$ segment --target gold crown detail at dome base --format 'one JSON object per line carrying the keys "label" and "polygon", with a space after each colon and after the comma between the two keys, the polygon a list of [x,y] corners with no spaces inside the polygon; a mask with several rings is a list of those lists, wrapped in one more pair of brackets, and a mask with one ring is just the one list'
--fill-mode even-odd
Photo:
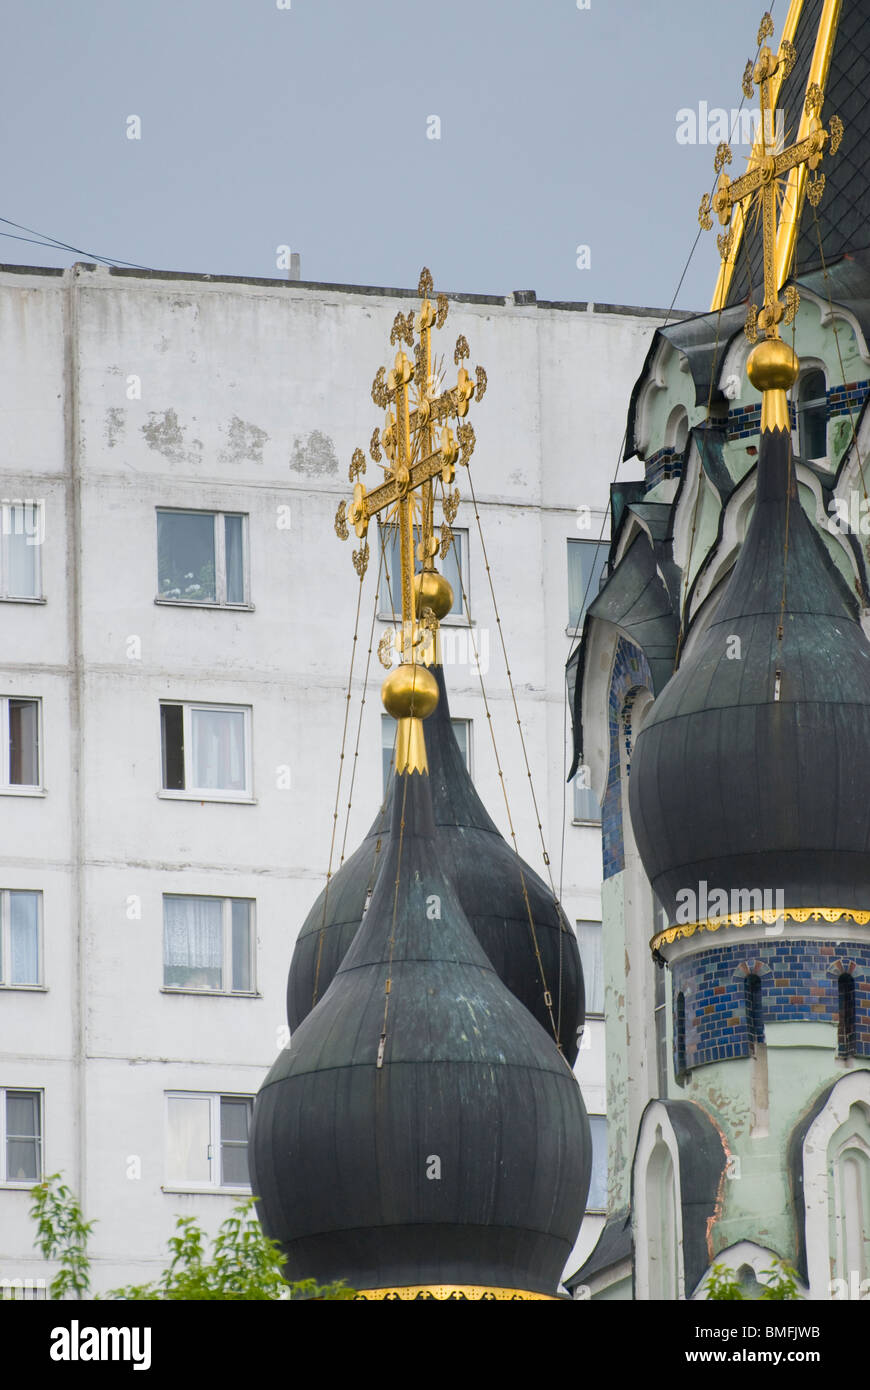
{"label": "gold crown detail at dome base", "polygon": [[363,1290],[358,1291],[355,1296],[356,1300],[404,1300],[408,1301],[427,1300],[452,1301],[560,1301],[555,1295],[491,1286],[437,1285],[419,1285]]}
{"label": "gold crown detail at dome base", "polygon": [[780,920],[804,923],[809,920],[835,922],[844,918],[856,925],[867,925],[870,920],[870,910],[822,907],[763,909],[729,914],[694,922],[670,926],[657,934],[650,941],[650,949],[655,953],[664,945],[671,945],[677,940],[689,938],[696,933],[705,931],[714,932],[722,928],[737,927],[754,924],[770,925]]}

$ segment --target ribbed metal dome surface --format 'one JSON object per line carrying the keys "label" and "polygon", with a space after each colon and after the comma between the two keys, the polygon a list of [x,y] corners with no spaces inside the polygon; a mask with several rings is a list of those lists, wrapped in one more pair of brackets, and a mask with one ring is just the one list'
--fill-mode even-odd
{"label": "ribbed metal dome surface", "polygon": [[[578,1049],[578,1032],[585,1020],[584,987],[576,935],[543,880],[521,859],[499,833],[476,792],[454,734],[442,667],[432,666],[441,692],[437,708],[424,723],[434,814],[444,864],[450,874],[464,912],[499,977],[548,1032],[552,1032],[544,995],[549,990],[562,1049],[573,1065]],[[337,872],[312,907],[298,935],[288,979],[287,1008],[289,1025],[292,1032],[324,993],[357,932],[369,895],[380,875],[390,838],[390,804],[377,818],[362,844]],[[543,980],[535,949],[523,889],[524,880],[543,969]]]}
{"label": "ribbed metal dome surface", "polygon": [[[443,837],[435,831],[429,777],[409,773],[395,780],[391,833],[365,921],[321,1000],[300,1024],[265,1080],[256,1101],[250,1143],[251,1179],[264,1229],[287,1252],[287,1278],[343,1279],[360,1290],[449,1283],[555,1293],[584,1212],[591,1165],[589,1126],[577,1082],[552,1040],[500,980],[472,931],[444,863]],[[379,1041],[385,1028],[383,1063],[377,1066]]]}
{"label": "ribbed metal dome surface", "polygon": [[[711,890],[782,889],[785,907],[870,907],[870,644],[854,614],[845,585],[800,504],[790,458],[791,442],[783,431],[762,434],[755,509],[742,549],[710,628],[664,688],[636,740],[629,781],[630,812],[639,851],[652,887],[674,922],[677,893],[706,882]],[[776,640],[784,591],[783,641]]]}

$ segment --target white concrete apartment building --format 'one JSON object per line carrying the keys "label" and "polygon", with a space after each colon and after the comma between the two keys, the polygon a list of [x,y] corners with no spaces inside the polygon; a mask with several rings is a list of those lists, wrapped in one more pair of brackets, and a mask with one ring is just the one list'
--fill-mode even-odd
{"label": "white concrete apartment building", "polygon": [[[358,580],[332,525],[353,450],[383,421],[368,392],[377,366],[391,361],[389,334],[395,311],[415,306],[415,294],[384,289],[115,270],[80,264],[65,271],[0,268],[0,1282],[45,1277],[28,1211],[34,1178],[60,1169],[97,1225],[92,1243],[96,1290],[155,1277],[178,1214],[194,1214],[213,1230],[247,1190],[245,1144],[250,1102],[286,1036],[284,994],[295,934],[325,880]],[[659,313],[538,301],[528,292],[499,298],[456,294],[437,342],[452,375],[453,342],[461,332],[488,373],[489,391],[475,411],[474,483],[556,886],[566,805],[563,900],[580,929],[590,1008],[600,1010],[600,833],[589,807],[564,786],[564,667],[617,460],[628,398]],[[545,873],[469,492],[460,471],[459,556],[522,855]],[[504,833],[508,830],[478,679],[461,648],[470,617],[457,599],[457,659],[446,670],[451,704],[481,797]],[[381,802],[383,730],[376,659],[365,704],[347,852],[359,842]],[[577,1067],[590,1115],[605,1115],[603,1022],[592,1017]],[[350,739],[353,747],[365,652],[375,604],[376,544],[363,595]],[[603,1218],[589,1214],[576,1258],[592,1247]],[[590,1203],[604,1206],[600,1173]],[[374,620],[375,647],[387,616]],[[603,1155],[603,1119],[594,1123]]]}

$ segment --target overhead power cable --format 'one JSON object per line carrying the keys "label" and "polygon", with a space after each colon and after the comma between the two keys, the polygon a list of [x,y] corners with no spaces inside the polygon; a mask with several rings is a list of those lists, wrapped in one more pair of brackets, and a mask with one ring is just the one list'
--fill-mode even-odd
{"label": "overhead power cable", "polygon": [[0,236],[23,241],[30,241],[35,244],[51,249],[66,250],[104,264],[124,266],[145,270],[150,267],[117,258],[94,253],[70,244],[34,229],[0,216],[0,223],[16,228],[18,232],[26,232],[32,235],[28,237],[19,236],[9,232],[0,232]]}

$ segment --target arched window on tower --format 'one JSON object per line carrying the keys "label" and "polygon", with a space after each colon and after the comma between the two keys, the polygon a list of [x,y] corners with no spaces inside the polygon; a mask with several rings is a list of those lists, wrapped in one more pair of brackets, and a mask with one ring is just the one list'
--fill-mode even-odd
{"label": "arched window on tower", "polygon": [[759,1045],[764,1043],[764,1027],[761,980],[758,974],[750,973],[745,977],[744,986],[747,1029],[751,1055],[755,1055]]}
{"label": "arched window on tower", "polygon": [[675,1176],[672,1157],[659,1125],[656,1134],[656,1143],[648,1162],[646,1174],[646,1203],[648,1215],[648,1244],[649,1300],[675,1300],[679,1298]]}
{"label": "arched window on tower", "polygon": [[829,1194],[832,1199],[830,1215],[832,1219],[831,1243],[835,1267],[840,1277],[848,1281],[850,1297],[866,1297],[870,1282],[866,1283],[870,1274],[870,1233],[867,1222],[870,1217],[870,1128],[866,1106],[859,1104],[851,1107],[847,1120],[833,1136],[828,1154],[832,1184]]}
{"label": "arched window on tower", "polygon": [[677,405],[671,411],[667,421],[665,432],[665,446],[673,450],[674,454],[680,455],[684,453],[688,439],[689,426],[688,415],[685,406]]}
{"label": "arched window on tower", "polygon": [[796,1209],[799,1222],[803,1223],[803,1244],[806,1254],[809,1294],[812,1300],[870,1298],[870,1072],[861,1068],[848,1069],[828,1090],[823,1106],[798,1125],[793,1138],[798,1140],[804,1170]]}
{"label": "arched window on tower", "polygon": [[812,368],[804,373],[798,380],[796,395],[798,435],[798,449],[801,457],[810,460],[827,457],[827,410],[826,379],[824,371],[818,368]]}
{"label": "arched window on tower", "polygon": [[851,973],[845,971],[838,976],[838,1056],[847,1057],[854,1054],[855,1046],[855,981]]}

